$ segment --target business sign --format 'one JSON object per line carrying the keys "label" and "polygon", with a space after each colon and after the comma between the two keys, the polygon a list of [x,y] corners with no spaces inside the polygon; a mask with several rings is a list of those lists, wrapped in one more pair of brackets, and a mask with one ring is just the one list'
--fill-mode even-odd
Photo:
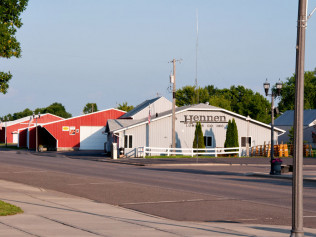
{"label": "business sign", "polygon": [[69,131],[69,126],[63,126],[62,129],[62,131]]}
{"label": "business sign", "polygon": [[[200,122],[202,127],[209,127],[211,128],[215,126],[216,127],[223,127],[224,129],[225,125],[224,124],[228,123],[226,116],[220,115],[222,116],[203,115],[184,115],[184,120],[179,122],[186,124],[186,127],[195,127],[197,122]],[[216,125],[213,124],[215,123]]]}
{"label": "business sign", "polygon": [[226,116],[218,116],[200,115],[184,115],[184,121],[179,121],[185,124],[191,124],[199,122],[202,124],[203,123],[228,123],[226,119]]}
{"label": "business sign", "polygon": [[73,126],[72,125],[69,129],[69,135],[75,135],[76,133],[76,128]]}

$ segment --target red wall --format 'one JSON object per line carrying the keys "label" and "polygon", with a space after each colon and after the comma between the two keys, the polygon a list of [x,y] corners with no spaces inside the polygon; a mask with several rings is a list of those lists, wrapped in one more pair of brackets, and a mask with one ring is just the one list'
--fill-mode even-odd
{"label": "red wall", "polygon": [[[19,129],[26,128],[29,126],[29,119],[25,119],[27,120],[21,122],[7,127],[7,143],[12,143],[13,141],[13,132],[18,132]],[[63,120],[63,118],[50,114],[44,114],[39,118],[37,119],[37,123],[39,124],[51,122],[56,121]],[[5,142],[4,139],[5,135],[5,131],[4,127],[1,131],[0,129],[0,142]],[[30,126],[34,126],[36,122],[36,121],[34,118],[30,124]],[[6,122],[3,122],[3,126],[5,123]]]}
{"label": "red wall", "polygon": [[29,129],[29,149],[35,149],[36,145],[36,128],[34,127],[30,128]]}
{"label": "red wall", "polygon": [[[101,111],[89,114],[68,119],[48,124],[42,125],[46,130],[57,139],[58,143],[58,148],[80,148],[80,126],[106,126],[106,124],[108,119],[116,119],[126,113],[115,109],[108,109],[110,110]],[[74,135],[70,135],[70,131],[63,131],[63,127],[75,127],[75,130],[79,129],[79,132],[76,131]]]}
{"label": "red wall", "polygon": [[27,129],[22,129],[24,130],[20,130],[19,135],[19,147],[27,147]]}

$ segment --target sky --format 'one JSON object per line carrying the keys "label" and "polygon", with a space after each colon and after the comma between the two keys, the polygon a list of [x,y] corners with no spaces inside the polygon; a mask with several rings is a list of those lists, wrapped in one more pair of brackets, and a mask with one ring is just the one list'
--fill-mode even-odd
{"label": "sky", "polygon": [[[62,103],[73,116],[81,115],[84,107],[87,103],[97,103],[98,109],[102,110],[116,107],[124,102],[135,106],[145,100],[153,98],[159,95],[171,100],[169,75],[172,71],[172,58],[183,60],[176,65],[176,88],[195,84],[196,72],[199,86],[213,85],[218,88],[228,88],[233,85],[242,85],[264,95],[263,84],[266,79],[273,85],[280,78],[283,82],[295,72],[295,65],[298,1],[290,0],[224,0],[220,1],[210,0],[161,0],[157,1],[139,0],[29,0],[28,8],[21,14],[23,25],[17,32],[17,39],[21,43],[22,58],[0,59],[0,70],[5,72],[10,71],[13,75],[8,93],[4,95],[0,94],[0,116],[22,111],[26,108],[33,109],[46,107],[55,102]],[[306,35],[306,44],[305,71],[314,70],[316,66],[316,14],[309,19]],[[196,70],[196,22],[198,14],[198,31],[197,66]],[[316,0],[309,0],[308,14],[316,7]]]}

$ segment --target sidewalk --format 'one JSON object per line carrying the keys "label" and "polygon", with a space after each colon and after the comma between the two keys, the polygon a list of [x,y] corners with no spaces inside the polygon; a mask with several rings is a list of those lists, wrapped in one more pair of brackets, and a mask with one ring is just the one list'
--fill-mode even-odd
{"label": "sidewalk", "polygon": [[[0,217],[0,236],[12,236],[16,237],[25,236],[56,236],[60,237],[65,236],[139,236],[158,236],[250,236],[257,236],[268,237],[289,236],[291,227],[287,226],[267,226],[251,224],[225,223],[203,222],[183,222],[170,220],[141,213],[108,204],[99,203],[89,200],[57,192],[15,183],[0,180],[0,199],[20,207],[24,210],[24,213],[12,216]],[[316,236],[316,229],[309,229],[305,228],[305,236]]]}

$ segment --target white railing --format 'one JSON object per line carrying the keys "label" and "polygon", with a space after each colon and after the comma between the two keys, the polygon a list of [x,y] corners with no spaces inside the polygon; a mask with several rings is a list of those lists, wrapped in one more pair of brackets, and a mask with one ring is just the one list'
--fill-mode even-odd
{"label": "white railing", "polygon": [[238,156],[242,156],[241,155],[242,150],[241,147],[227,148],[174,148],[168,148],[148,147],[138,147],[136,150],[136,157],[141,157],[145,158],[147,156],[158,155],[156,156],[163,155],[168,155],[166,156],[175,155],[184,155],[193,156],[191,157],[198,155],[208,155],[217,157],[218,155],[225,154],[238,154]]}

